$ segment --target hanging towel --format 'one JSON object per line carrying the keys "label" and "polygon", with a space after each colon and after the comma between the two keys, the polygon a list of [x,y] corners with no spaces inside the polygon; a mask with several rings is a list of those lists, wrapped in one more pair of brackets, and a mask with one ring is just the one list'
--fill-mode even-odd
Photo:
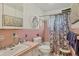
{"label": "hanging towel", "polygon": [[67,37],[68,42],[69,40],[69,46],[70,44],[75,51],[76,49],[77,39],[77,35],[73,32],[68,32]]}

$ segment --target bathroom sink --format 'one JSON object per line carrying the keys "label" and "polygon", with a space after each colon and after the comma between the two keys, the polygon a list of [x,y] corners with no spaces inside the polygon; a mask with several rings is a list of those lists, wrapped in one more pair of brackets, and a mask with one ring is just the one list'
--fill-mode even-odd
{"label": "bathroom sink", "polygon": [[1,54],[0,52],[0,55],[5,56],[12,56],[19,52],[20,52],[28,48],[30,46],[27,45],[19,44],[14,47],[10,48],[5,51],[4,50]]}
{"label": "bathroom sink", "polygon": [[[15,54],[28,48],[30,46],[26,45],[19,45],[15,47],[14,52],[16,53],[13,54]],[[17,52],[15,52],[15,51],[16,51]]]}
{"label": "bathroom sink", "polygon": [[5,52],[7,51],[5,50],[0,50],[0,55],[1,55]]}

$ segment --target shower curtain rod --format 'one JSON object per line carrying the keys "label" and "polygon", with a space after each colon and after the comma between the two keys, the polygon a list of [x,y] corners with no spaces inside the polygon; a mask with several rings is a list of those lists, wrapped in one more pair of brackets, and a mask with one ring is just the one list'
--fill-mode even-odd
{"label": "shower curtain rod", "polygon": [[46,15],[38,16],[40,17],[51,16],[62,15],[62,13],[60,13],[56,14]]}
{"label": "shower curtain rod", "polygon": [[71,8],[69,8],[65,10],[61,10],[63,11],[60,13],[48,15],[43,15],[38,17],[40,17],[51,16],[61,15],[66,12],[70,12]]}

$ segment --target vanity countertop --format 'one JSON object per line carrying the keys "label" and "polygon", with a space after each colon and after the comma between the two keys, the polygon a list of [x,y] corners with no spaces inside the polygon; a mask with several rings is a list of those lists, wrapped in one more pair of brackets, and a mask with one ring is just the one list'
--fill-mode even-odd
{"label": "vanity countertop", "polygon": [[30,51],[34,48],[38,46],[38,45],[39,44],[28,41],[27,43],[30,47],[29,46],[26,50],[25,48],[24,50],[19,52],[14,55],[16,56],[20,56],[24,54],[24,53],[28,53]]}
{"label": "vanity countertop", "polygon": [[14,47],[11,48],[7,48],[6,50],[0,50],[0,56],[20,56],[24,54],[24,53],[28,53],[30,51],[34,48],[38,46],[38,44],[28,41],[22,44],[19,44]]}

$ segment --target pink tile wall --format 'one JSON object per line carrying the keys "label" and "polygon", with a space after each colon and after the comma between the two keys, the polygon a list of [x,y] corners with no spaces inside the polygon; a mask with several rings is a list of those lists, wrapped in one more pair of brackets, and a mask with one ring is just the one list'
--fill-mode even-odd
{"label": "pink tile wall", "polygon": [[7,46],[13,43],[13,36],[12,38],[13,33],[16,33],[19,39],[20,38],[24,38],[26,34],[27,36],[27,38],[26,39],[31,41],[34,36],[35,38],[37,33],[38,34],[43,38],[43,41],[48,41],[48,29],[47,22],[44,22],[44,26],[40,27],[40,29],[0,29],[0,33],[4,35],[5,39],[0,41],[0,45],[5,46]]}
{"label": "pink tile wall", "polygon": [[15,32],[17,34],[18,38],[24,38],[24,37],[27,33],[27,38],[28,40],[32,40],[33,37],[36,37],[36,34],[39,34],[42,38],[43,34],[42,36],[43,30],[43,29],[36,30],[32,29],[21,29],[15,30],[17,29],[12,30],[14,29],[0,29],[0,33],[4,35],[5,39],[0,41],[0,45],[5,46],[7,46],[13,43],[12,33],[13,34]]}
{"label": "pink tile wall", "polygon": [[23,36],[27,35],[27,39],[30,40],[32,40],[33,37],[36,37],[36,34],[39,34],[42,38],[42,35],[43,31],[41,30],[36,30],[29,29],[25,30],[19,30],[18,32],[18,36],[21,37],[25,37]]}

